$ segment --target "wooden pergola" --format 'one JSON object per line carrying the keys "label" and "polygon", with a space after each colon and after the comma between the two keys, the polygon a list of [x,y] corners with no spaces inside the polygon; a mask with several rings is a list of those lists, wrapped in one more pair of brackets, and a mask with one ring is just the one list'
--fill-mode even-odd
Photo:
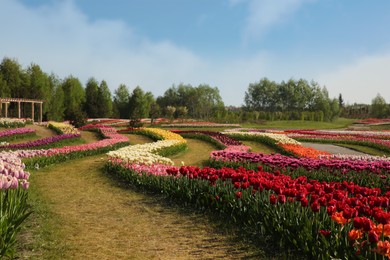
{"label": "wooden pergola", "polygon": [[31,118],[33,122],[34,120],[34,108],[35,104],[39,104],[39,116],[38,121],[41,122],[42,122],[42,105],[44,101],[42,100],[25,99],[21,98],[0,98],[0,114],[2,114],[3,107],[3,103],[5,106],[5,110],[4,108],[5,114],[4,113],[6,119],[8,116],[8,105],[13,102],[18,104],[18,118],[21,118],[21,103],[30,103],[32,104],[31,108],[32,112]]}

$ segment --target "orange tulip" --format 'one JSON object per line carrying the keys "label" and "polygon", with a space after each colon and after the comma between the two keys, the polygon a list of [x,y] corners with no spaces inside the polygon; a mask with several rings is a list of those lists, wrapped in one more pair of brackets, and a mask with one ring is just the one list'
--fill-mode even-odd
{"label": "orange tulip", "polygon": [[353,229],[349,232],[348,236],[349,240],[353,242],[361,238],[362,238],[363,234],[362,234],[363,232],[361,230]]}
{"label": "orange tulip", "polygon": [[342,225],[344,225],[349,221],[343,216],[343,212],[337,212],[333,213],[331,217],[333,221],[334,221]]}

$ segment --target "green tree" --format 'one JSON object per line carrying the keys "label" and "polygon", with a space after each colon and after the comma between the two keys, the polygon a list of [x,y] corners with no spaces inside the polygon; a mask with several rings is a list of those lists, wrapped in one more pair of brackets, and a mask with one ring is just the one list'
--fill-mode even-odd
{"label": "green tree", "polygon": [[62,89],[64,93],[64,98],[65,112],[64,110],[65,119],[70,119],[76,117],[83,116],[82,114],[83,110],[83,106],[85,101],[85,91],[82,85],[78,79],[72,76],[68,76],[70,77],[65,78],[62,84]]}
{"label": "green tree", "polygon": [[177,87],[173,86],[166,91],[162,97],[158,97],[156,102],[158,103],[160,107],[165,107],[169,106],[178,107],[183,106],[187,107],[189,116],[195,118],[203,118],[201,119],[209,118],[216,115],[218,113],[224,108],[223,102],[220,96],[218,88],[203,84],[197,87],[193,87],[190,85],[181,84]]}
{"label": "green tree", "polygon": [[138,86],[133,90],[133,91],[129,98],[129,110],[130,118],[132,126],[137,126],[134,124],[139,124],[139,123],[143,117],[145,117],[149,115],[150,103],[147,103],[151,100],[149,100],[151,93],[149,92],[145,94],[143,90]]}
{"label": "green tree", "polygon": [[161,114],[161,109],[157,102],[153,102],[150,107],[149,116],[151,120],[151,124],[153,124],[155,119],[159,117]]}
{"label": "green tree", "polygon": [[375,118],[383,118],[387,117],[389,113],[389,109],[387,104],[384,98],[378,93],[376,97],[373,100],[372,98],[371,109],[371,116]]}
{"label": "green tree", "polygon": [[246,109],[251,111],[255,110],[262,111],[267,111],[272,112],[276,110],[277,101],[276,98],[278,88],[277,84],[273,81],[271,81],[266,78],[262,78],[260,81],[249,85],[248,89],[245,93],[244,103]]}
{"label": "green tree", "polygon": [[4,79],[2,74],[0,72],[0,97],[5,98],[5,97],[9,97],[11,96],[11,92],[7,83]]}
{"label": "green tree", "polygon": [[100,118],[99,107],[103,105],[99,99],[99,87],[98,83],[95,78],[91,77],[87,82],[85,90],[85,103],[84,110],[89,118]]}
{"label": "green tree", "polygon": [[102,80],[100,86],[99,84],[98,95],[99,107],[98,112],[99,110],[99,116],[104,118],[111,117],[112,115],[113,106],[111,93],[106,82],[107,81]]}
{"label": "green tree", "polygon": [[176,109],[175,116],[176,114],[176,118],[182,118],[184,119],[188,113],[188,111],[187,107],[183,106],[178,106]]}
{"label": "green tree", "polygon": [[129,90],[127,86],[123,84],[122,84],[114,91],[114,95],[113,108],[117,111],[119,118],[124,119],[128,119],[130,115],[129,112],[129,99],[130,95]]}
{"label": "green tree", "polygon": [[[48,105],[51,101],[53,94],[53,89],[48,75],[42,71],[39,65],[35,64],[31,64],[26,71],[27,79],[23,82],[28,82],[28,85],[25,86],[24,93],[25,91],[24,97],[32,99],[36,99],[44,101],[42,112],[45,120],[48,110]],[[30,115],[31,107],[28,107],[28,111],[25,111],[25,116],[26,114]],[[34,111],[38,114],[40,112],[37,110]]]}
{"label": "green tree", "polygon": [[18,98],[23,98],[22,83],[22,74],[23,72],[21,66],[16,60],[8,58],[3,58],[2,62],[0,65],[0,75],[1,73],[3,79],[7,84],[9,90],[10,91],[5,93],[12,95],[9,97]]}
{"label": "green tree", "polygon": [[46,112],[47,111],[44,116],[44,119],[48,120],[59,121],[63,121],[64,119],[65,104],[64,103],[64,92],[61,83],[61,81],[56,75],[52,74],[49,77],[50,90],[51,88],[53,93],[52,97],[48,103],[47,101],[45,105],[47,108]]}
{"label": "green tree", "polygon": [[168,106],[165,108],[165,112],[167,116],[170,120],[173,120],[173,117],[176,110],[176,107],[172,106]]}

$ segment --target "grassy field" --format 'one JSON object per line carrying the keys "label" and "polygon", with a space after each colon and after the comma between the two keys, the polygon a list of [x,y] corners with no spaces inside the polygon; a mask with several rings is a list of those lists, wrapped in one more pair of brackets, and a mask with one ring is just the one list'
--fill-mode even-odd
{"label": "grassy field", "polygon": [[351,125],[355,120],[353,119],[339,118],[332,122],[326,122],[304,121],[298,120],[290,121],[267,121],[263,124],[242,124],[242,127],[248,128],[279,129],[336,129],[345,128]]}
{"label": "grassy field", "polygon": [[390,130],[390,124],[383,124],[379,125],[371,125],[369,126],[371,130]]}

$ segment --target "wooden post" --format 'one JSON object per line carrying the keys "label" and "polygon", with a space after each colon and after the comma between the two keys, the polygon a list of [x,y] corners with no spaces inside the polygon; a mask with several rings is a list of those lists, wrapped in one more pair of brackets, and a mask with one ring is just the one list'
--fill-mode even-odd
{"label": "wooden post", "polygon": [[20,101],[16,102],[18,103],[18,118],[20,119],[21,118],[21,114]]}
{"label": "wooden post", "polygon": [[40,110],[39,123],[43,122],[42,121],[42,102],[40,102]]}
{"label": "wooden post", "polygon": [[30,102],[32,103],[32,122],[34,122],[34,102]]}
{"label": "wooden post", "polygon": [[8,114],[8,104],[6,101],[5,106],[5,118],[7,118]]}
{"label": "wooden post", "polygon": [[1,100],[0,102],[0,117],[2,117],[2,108],[3,104]]}

